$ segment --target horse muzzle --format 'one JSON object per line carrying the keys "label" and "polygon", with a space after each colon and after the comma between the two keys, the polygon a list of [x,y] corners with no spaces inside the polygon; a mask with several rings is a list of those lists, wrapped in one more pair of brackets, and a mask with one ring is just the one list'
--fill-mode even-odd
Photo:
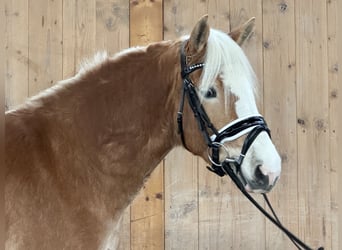
{"label": "horse muzzle", "polygon": [[261,165],[256,167],[254,174],[254,178],[250,180],[246,180],[245,189],[246,191],[256,193],[266,193],[272,190],[278,180],[280,176],[280,171],[278,172],[269,172],[268,173],[267,168]]}

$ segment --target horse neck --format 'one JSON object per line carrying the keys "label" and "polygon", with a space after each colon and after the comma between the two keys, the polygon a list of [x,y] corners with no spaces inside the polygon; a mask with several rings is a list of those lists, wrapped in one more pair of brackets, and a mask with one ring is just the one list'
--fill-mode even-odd
{"label": "horse neck", "polygon": [[[61,163],[58,167],[66,183],[76,183],[75,179],[80,178],[96,193],[100,193],[104,200],[108,200],[108,207],[112,206],[116,209],[125,207],[130,201],[134,195],[142,186],[144,180],[176,143],[178,139],[175,122],[175,117],[179,96],[180,84],[175,84],[175,76],[178,70],[168,69],[169,65],[178,65],[177,51],[165,51],[168,46],[155,44],[143,51],[136,51],[121,55],[115,59],[106,59],[98,65],[57,86],[55,90],[33,102],[40,103],[40,115],[50,122],[48,132],[51,136],[57,156],[62,157]],[[80,196],[84,202],[85,196],[89,195],[89,190],[84,189]],[[112,197],[116,197],[113,205]]]}
{"label": "horse neck", "polygon": [[138,175],[144,176],[153,170],[153,169],[174,145],[177,139],[174,118],[176,112],[177,86],[174,81],[175,75],[166,65],[175,65],[170,60],[169,54],[164,52],[168,46],[156,44],[144,49],[140,49],[121,55],[119,59],[111,61],[111,59],[106,60],[98,70],[91,71],[81,78],[80,88],[86,84],[84,94],[79,93],[82,104],[79,105],[78,119],[82,122],[83,134],[87,136],[91,145],[95,145],[102,152],[101,157],[106,160],[101,166],[108,174],[119,169]]}

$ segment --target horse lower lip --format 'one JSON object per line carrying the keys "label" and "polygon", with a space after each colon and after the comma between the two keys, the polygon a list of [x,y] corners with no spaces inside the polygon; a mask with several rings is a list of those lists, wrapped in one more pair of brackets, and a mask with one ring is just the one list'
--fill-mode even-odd
{"label": "horse lower lip", "polygon": [[252,193],[268,193],[273,187],[271,184],[268,188],[264,189],[254,189],[247,183],[244,187],[247,192]]}

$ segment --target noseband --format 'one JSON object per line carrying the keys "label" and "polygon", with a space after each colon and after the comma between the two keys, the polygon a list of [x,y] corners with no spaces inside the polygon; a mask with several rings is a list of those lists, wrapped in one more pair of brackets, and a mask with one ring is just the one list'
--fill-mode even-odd
{"label": "noseband", "polygon": [[[204,67],[204,62],[187,66],[187,57],[185,54],[185,46],[188,41],[183,41],[181,48],[181,75],[183,83],[182,93],[179,110],[177,114],[178,131],[181,137],[183,146],[187,149],[183,127],[183,114],[185,98],[187,97],[189,103],[204,139],[208,147],[208,157],[211,163],[211,167],[206,168],[220,176],[228,175],[244,195],[272,222],[285,233],[298,249],[313,250],[282,225],[274,211],[266,195],[262,194],[273,215],[272,216],[261,206],[256,202],[252,196],[247,193],[245,189],[246,181],[241,173],[241,166],[248,150],[254,141],[261,132],[265,132],[271,137],[269,128],[261,115],[254,116],[250,116],[238,119],[228,124],[219,130],[212,124],[198,96],[195,86],[190,78],[190,74],[195,71]],[[234,140],[244,135],[247,135],[245,139],[239,156],[235,158],[229,156],[229,152],[223,143]],[[220,162],[220,147],[226,152],[226,156],[224,160]],[[322,250],[325,248],[321,247],[317,250]]]}
{"label": "noseband", "polygon": [[[210,120],[197,94],[196,88],[191,79],[190,78],[190,74],[195,71],[204,67],[204,62],[187,66],[187,58],[185,54],[186,41],[182,43],[181,52],[181,75],[183,83],[182,94],[179,111],[177,115],[178,129],[184,147],[188,149],[186,145],[183,127],[183,114],[185,98],[187,98],[190,107],[198,124],[199,128],[208,147],[208,157],[212,164],[208,169],[221,177],[225,175],[227,171],[223,168],[229,167],[226,165],[234,165],[236,172],[244,182],[244,177],[240,173],[241,166],[248,150],[254,141],[261,132],[267,132],[270,137],[270,131],[263,117],[259,115],[255,116],[250,116],[238,119],[228,124],[219,130],[217,130]],[[247,134],[239,156],[235,158],[230,157],[227,150],[223,144],[225,141],[232,141]],[[227,155],[225,159],[220,162],[220,148],[224,149]]]}

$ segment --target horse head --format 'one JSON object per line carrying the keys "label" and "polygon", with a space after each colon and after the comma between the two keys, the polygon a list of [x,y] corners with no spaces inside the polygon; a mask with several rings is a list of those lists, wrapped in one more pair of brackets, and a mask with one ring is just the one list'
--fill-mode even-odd
{"label": "horse head", "polygon": [[256,90],[257,80],[252,68],[241,47],[253,31],[254,23],[254,17],[238,28],[228,34],[209,28],[208,19],[205,15],[198,22],[193,29],[190,36],[183,38],[181,52],[181,62],[183,86],[183,93],[178,117],[179,129],[181,133],[181,140],[186,148],[193,153],[202,157],[213,165],[211,170],[222,176],[226,173],[225,166],[232,165],[236,174],[247,191],[264,193],[271,190],[278,179],[281,171],[281,159],[270,137],[270,132],[264,120],[258,110],[256,102]]}

